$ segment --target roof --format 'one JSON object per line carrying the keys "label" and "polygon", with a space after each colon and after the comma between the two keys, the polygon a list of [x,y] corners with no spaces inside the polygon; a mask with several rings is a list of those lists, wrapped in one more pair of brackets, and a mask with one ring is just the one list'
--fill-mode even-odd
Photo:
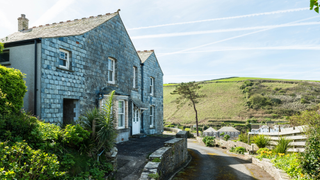
{"label": "roof", "polygon": [[208,129],[203,132],[219,132],[211,127],[208,128]]}
{"label": "roof", "polygon": [[217,131],[222,132],[220,131],[224,132],[240,132],[238,130],[232,127],[223,127]]}
{"label": "roof", "polygon": [[141,109],[148,109],[148,106],[145,104],[139,99],[135,98],[131,98],[131,99],[135,105],[139,107]]}
{"label": "roof", "polygon": [[145,50],[143,51],[137,51],[138,54],[142,63],[143,63],[149,58],[152,53],[154,53],[154,50]]}
{"label": "roof", "polygon": [[31,39],[40,38],[45,38],[60,37],[80,35],[85,33],[91,30],[109,20],[119,14],[119,9],[117,12],[110,14],[111,13],[104,14],[106,15],[91,16],[88,18],[77,19],[73,20],[69,20],[65,22],[55,23],[51,24],[41,25],[37,27],[35,26],[26,30],[20,32],[20,31],[14,33],[6,37],[0,39],[0,42],[6,43]]}

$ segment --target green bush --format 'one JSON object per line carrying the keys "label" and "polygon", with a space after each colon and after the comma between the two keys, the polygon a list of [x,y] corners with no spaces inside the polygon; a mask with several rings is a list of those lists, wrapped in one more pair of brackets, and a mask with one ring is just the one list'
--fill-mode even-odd
{"label": "green bush", "polygon": [[204,142],[206,146],[214,146],[215,144],[215,137],[211,136],[205,136],[202,141]]}
{"label": "green bush", "polygon": [[286,153],[287,150],[290,142],[292,141],[290,140],[289,140],[283,137],[281,137],[276,146],[274,150],[275,153]]}
{"label": "green bush", "polygon": [[241,142],[248,143],[248,134],[244,133],[241,132],[241,133],[238,138],[239,141]]}
{"label": "green bush", "polygon": [[267,148],[260,148],[257,150],[257,154],[261,154],[261,152],[265,152],[263,151],[268,152],[271,150]]}
{"label": "green bush", "polygon": [[230,137],[227,133],[223,138],[224,138],[225,141],[228,141]]}
{"label": "green bush", "polygon": [[246,150],[245,148],[240,146],[241,147],[236,147],[234,150],[235,153],[239,154],[243,154],[247,151]]}
{"label": "green bush", "polygon": [[185,131],[191,131],[190,128],[185,128]]}
{"label": "green bush", "polygon": [[223,132],[221,133],[220,134],[221,138],[222,137],[226,134]]}
{"label": "green bush", "polygon": [[11,68],[7,68],[3,66],[0,65],[0,113],[1,115],[13,113],[18,113],[23,106],[23,98],[26,92],[27,92],[27,88],[23,79],[25,75],[20,72],[19,70]]}
{"label": "green bush", "polygon": [[18,142],[10,146],[7,142],[0,142],[0,175],[1,179],[52,179],[61,177],[66,173],[59,171],[59,163],[55,154],[46,153],[41,150],[33,150],[27,143],[23,142]]}
{"label": "green bush", "polygon": [[254,139],[254,143],[260,148],[264,148],[269,145],[270,145],[270,138],[266,136],[262,135],[257,135],[259,136],[255,136]]}
{"label": "green bush", "polygon": [[270,99],[259,94],[255,94],[251,96],[247,102],[247,104],[250,108],[257,109],[261,108],[268,105],[271,105]]}
{"label": "green bush", "polygon": [[78,124],[74,125],[68,124],[62,132],[62,141],[60,141],[70,147],[80,148],[83,143],[83,142],[88,141],[90,136],[90,132],[86,130],[85,130]]}

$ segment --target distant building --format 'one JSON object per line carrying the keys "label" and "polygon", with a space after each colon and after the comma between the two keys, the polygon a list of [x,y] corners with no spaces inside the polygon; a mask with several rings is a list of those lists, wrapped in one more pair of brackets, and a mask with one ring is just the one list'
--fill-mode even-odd
{"label": "distant building", "polygon": [[289,126],[287,125],[272,125],[274,126],[270,125],[268,126],[266,125],[262,125],[260,128],[256,129],[251,129],[251,133],[250,131],[249,134],[256,134],[263,133],[267,133],[271,132],[269,133],[282,132],[280,131],[287,127]]}
{"label": "distant building", "polygon": [[210,127],[202,133],[204,134],[202,135],[207,136],[211,136],[218,137],[218,131],[214,129],[211,127]]}
{"label": "distant building", "polygon": [[230,139],[234,139],[238,138],[239,134],[240,136],[240,131],[232,127],[222,127],[222,128],[218,130],[219,135],[220,137],[221,133],[224,133],[225,135],[227,134],[232,138]]}

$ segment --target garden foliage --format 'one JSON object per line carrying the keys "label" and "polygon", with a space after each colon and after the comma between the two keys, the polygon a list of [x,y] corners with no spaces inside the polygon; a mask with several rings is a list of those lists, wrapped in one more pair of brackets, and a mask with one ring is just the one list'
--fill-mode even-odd
{"label": "garden foliage", "polygon": [[215,137],[211,136],[205,136],[202,141],[204,142],[206,146],[211,146],[211,147],[215,145]]}
{"label": "garden foliage", "polygon": [[290,142],[292,141],[290,140],[289,140],[284,137],[280,137],[280,140],[279,140],[277,145],[276,146],[274,150],[275,153],[286,153],[287,150]]}
{"label": "garden foliage", "polygon": [[23,106],[23,98],[26,92],[27,92],[27,88],[23,79],[25,75],[18,70],[17,69],[9,68],[0,65],[0,114],[2,115],[19,112],[20,110]]}
{"label": "garden foliage", "polygon": [[223,137],[225,141],[228,141],[230,139],[230,135],[226,134],[227,135],[223,135],[225,136]]}
{"label": "garden foliage", "polygon": [[232,147],[230,150],[230,152],[233,152],[239,154],[243,154],[247,151],[246,150],[245,148],[240,146],[241,147],[234,147],[236,148]]}
{"label": "garden foliage", "polygon": [[259,136],[255,136],[253,139],[255,144],[260,148],[264,148],[269,145],[270,145],[270,138],[266,136],[262,135],[257,135]]}

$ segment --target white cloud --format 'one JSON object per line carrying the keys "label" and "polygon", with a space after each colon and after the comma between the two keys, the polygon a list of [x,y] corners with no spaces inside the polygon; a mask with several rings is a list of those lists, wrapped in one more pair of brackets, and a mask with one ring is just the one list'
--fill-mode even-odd
{"label": "white cloud", "polygon": [[75,0],[70,0],[66,1],[64,0],[60,0],[56,3],[41,16],[37,21],[33,23],[33,27],[35,24],[35,26],[47,23],[48,22],[54,18],[60,13],[64,11],[67,7],[75,2]]}
{"label": "white cloud", "polygon": [[229,17],[221,18],[210,19],[195,21],[186,22],[176,23],[167,24],[151,26],[144,27],[132,28],[127,29],[129,30],[136,30],[145,29],[161,27],[171,26],[180,25],[191,24],[204,22],[213,21],[227,20],[234,19],[250,17],[265,15],[269,15],[283,13],[293,12],[307,10],[310,8],[299,8],[295,9],[292,9],[276,11],[261,13],[252,14]]}

